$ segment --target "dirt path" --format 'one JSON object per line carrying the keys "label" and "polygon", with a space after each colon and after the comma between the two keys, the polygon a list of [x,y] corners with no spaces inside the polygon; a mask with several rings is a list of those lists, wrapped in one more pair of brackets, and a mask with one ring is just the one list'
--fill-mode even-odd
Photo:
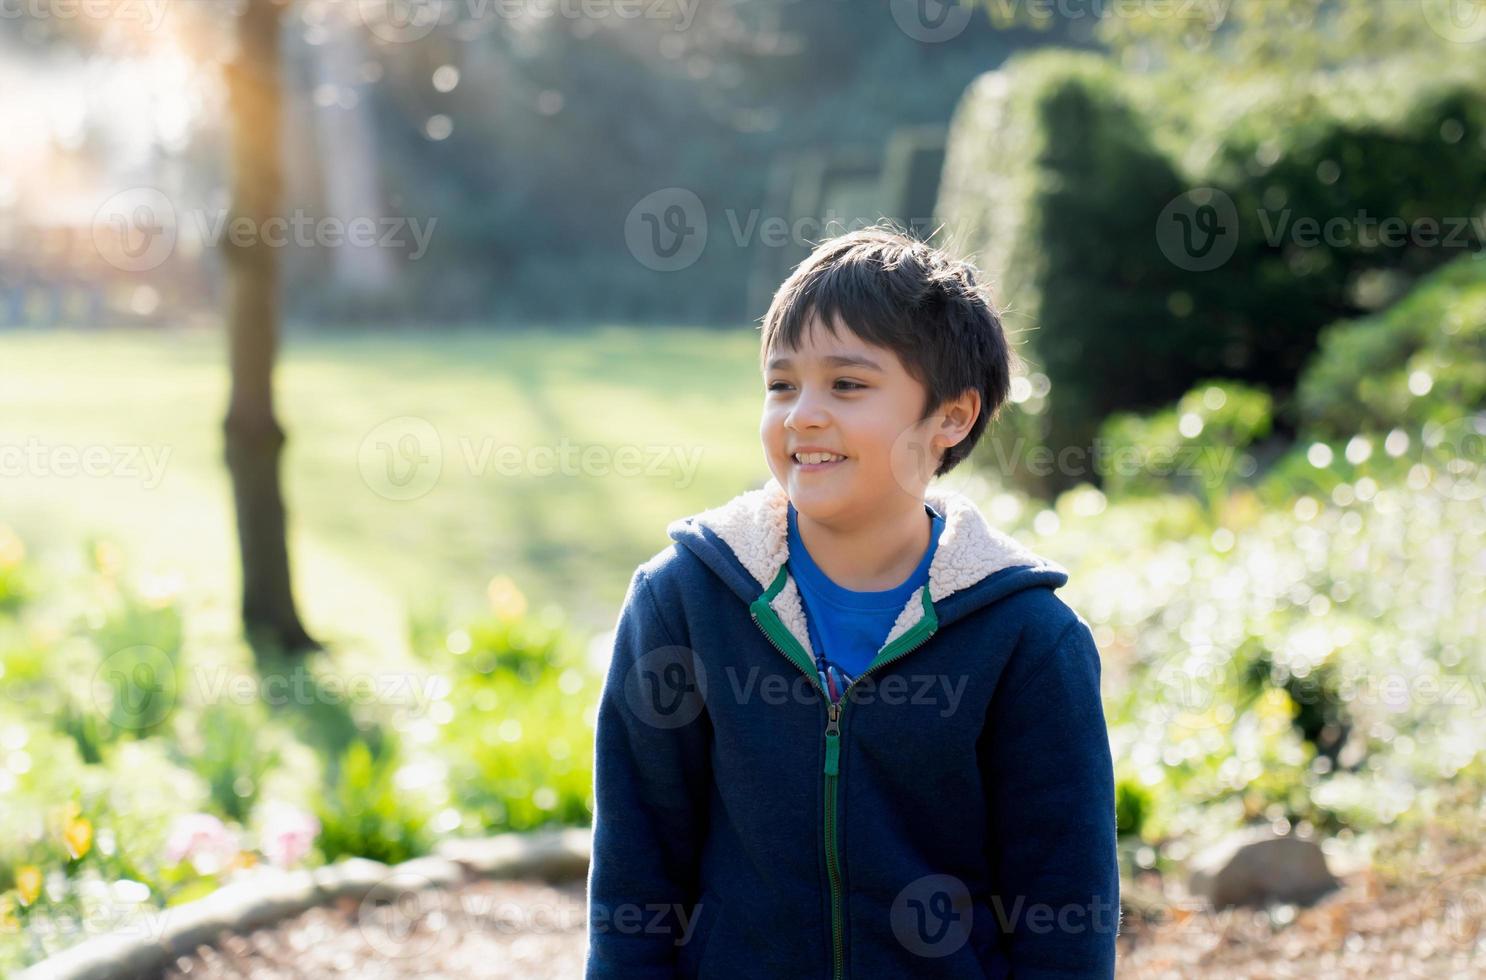
{"label": "dirt path", "polygon": [[374,980],[416,977],[443,977],[538,980],[582,978],[586,946],[584,882],[557,886],[520,880],[474,882],[457,889],[432,889],[403,895],[396,904],[374,907],[350,900],[316,909],[246,936],[228,936],[214,948],[202,946],[193,955],[181,958],[163,976],[169,980],[228,977],[268,980],[349,976]]}
{"label": "dirt path", "polygon": [[1198,977],[1247,978],[1251,980],[1328,980],[1348,978],[1375,980],[1476,980],[1486,978],[1485,863],[1477,861],[1475,870],[1463,865],[1424,887],[1386,888],[1375,873],[1365,871],[1344,880],[1344,887],[1309,909],[1282,905],[1270,911],[1234,910],[1223,912],[1176,907],[1161,912],[1156,923],[1132,923],[1122,938],[1120,977],[1143,980],[1173,980]]}
{"label": "dirt path", "polygon": [[[1148,905],[1144,919],[1129,916],[1121,940],[1119,977],[1158,980],[1219,977],[1257,980],[1359,978],[1370,980],[1477,980],[1486,976],[1486,857],[1474,841],[1425,847],[1407,867],[1420,873],[1395,881],[1368,870],[1344,879],[1344,887],[1310,908],[1278,907],[1270,911],[1204,911],[1178,905]],[[554,886],[532,881],[480,881],[455,889],[405,894],[397,903],[375,907],[348,900],[336,906],[316,909],[246,936],[232,936],[181,959],[164,976],[170,980],[207,977],[280,978],[354,976],[367,978],[446,977],[537,980],[581,978],[586,949],[584,883]]]}

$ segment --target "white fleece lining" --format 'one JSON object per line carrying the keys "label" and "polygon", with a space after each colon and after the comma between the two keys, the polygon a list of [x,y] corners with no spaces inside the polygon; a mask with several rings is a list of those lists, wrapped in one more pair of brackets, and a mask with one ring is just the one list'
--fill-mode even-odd
{"label": "white fleece lining", "polygon": [[[1030,551],[1010,536],[990,526],[973,502],[962,493],[948,488],[930,486],[925,493],[926,502],[946,519],[929,572],[930,599],[936,603],[1004,568],[1021,565],[1062,570],[1060,566]],[[788,495],[773,476],[763,487],[742,493],[723,505],[697,514],[694,520],[712,529],[732,550],[740,562],[759,583],[761,593],[788,560]],[[787,576],[787,582],[770,604],[798,642],[813,657],[802,600],[793,576]],[[885,640],[884,646],[901,636],[923,617],[922,600],[917,592],[906,603]]]}

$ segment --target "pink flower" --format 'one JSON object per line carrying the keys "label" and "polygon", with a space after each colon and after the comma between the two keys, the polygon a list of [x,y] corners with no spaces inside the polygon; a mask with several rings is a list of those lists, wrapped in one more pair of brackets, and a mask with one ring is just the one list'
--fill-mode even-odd
{"label": "pink flower", "polygon": [[312,814],[298,808],[276,801],[265,804],[265,815],[260,836],[260,849],[270,863],[281,868],[291,867],[303,859],[309,852],[321,829],[318,819]]}
{"label": "pink flower", "polygon": [[238,841],[218,817],[204,813],[179,814],[172,823],[166,849],[166,860],[172,864],[189,859],[199,874],[206,875],[214,874],[226,867],[239,851]]}

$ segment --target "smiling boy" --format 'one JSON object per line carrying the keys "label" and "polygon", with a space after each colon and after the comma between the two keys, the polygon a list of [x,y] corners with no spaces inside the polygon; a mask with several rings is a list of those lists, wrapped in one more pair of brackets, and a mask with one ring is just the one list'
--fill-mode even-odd
{"label": "smiling boy", "polygon": [[772,479],[720,506],[670,524],[672,545],[636,569],[626,597],[597,717],[593,854],[589,877],[589,978],[1113,977],[1119,902],[1112,761],[1099,692],[1100,658],[1088,625],[1055,594],[1068,572],[990,526],[967,496],[929,483],[964,460],[1006,400],[1015,360],[993,306],[969,265],[892,230],[874,227],[820,245],[782,284],[763,322],[761,353],[765,392],[759,435]]}

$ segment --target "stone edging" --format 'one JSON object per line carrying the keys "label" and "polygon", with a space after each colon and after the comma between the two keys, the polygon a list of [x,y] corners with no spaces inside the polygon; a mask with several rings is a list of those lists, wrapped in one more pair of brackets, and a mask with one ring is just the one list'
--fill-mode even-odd
{"label": "stone edging", "polygon": [[591,848],[591,832],[580,827],[527,833],[509,833],[487,838],[457,838],[438,842],[432,855],[393,865],[355,857],[316,869],[290,872],[266,867],[190,903],[150,911],[149,927],[97,936],[45,959],[19,974],[16,980],[126,980],[157,976],[176,959],[217,940],[221,934],[247,932],[346,897],[362,901],[381,884],[396,875],[396,891],[455,885],[471,879],[538,877],[554,882],[586,876]]}

